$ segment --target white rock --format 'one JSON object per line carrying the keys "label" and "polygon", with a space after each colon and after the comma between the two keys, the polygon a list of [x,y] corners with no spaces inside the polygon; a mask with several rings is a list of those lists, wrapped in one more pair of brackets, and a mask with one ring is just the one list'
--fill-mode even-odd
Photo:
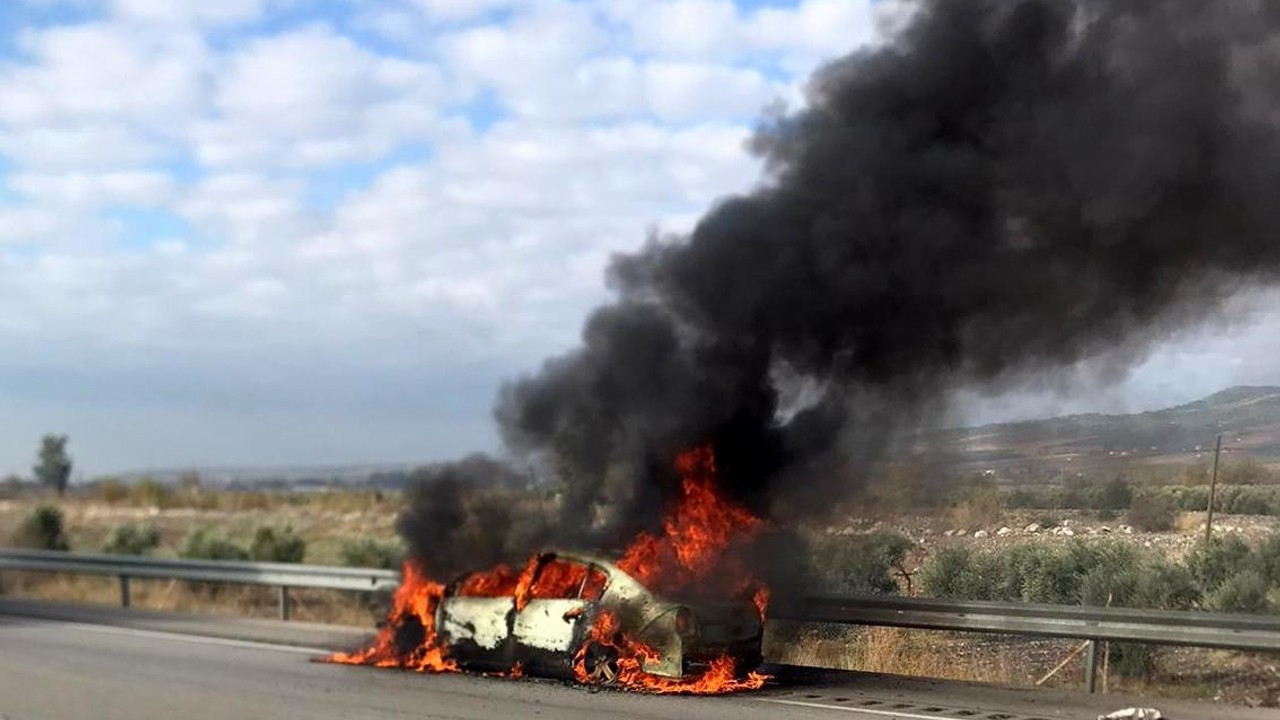
{"label": "white rock", "polygon": [[1000,537],[1004,537],[1009,535],[1013,532],[1012,529],[1006,526],[1003,526],[996,531],[996,535]]}
{"label": "white rock", "polygon": [[979,530],[974,533],[973,537],[977,539],[987,538],[990,534],[985,530]]}
{"label": "white rock", "polygon": [[1104,534],[1109,534],[1113,531],[1108,526],[1102,526],[1097,529],[1098,532]]}
{"label": "white rock", "polygon": [[1024,527],[1024,531],[1028,533],[1037,533],[1041,531],[1041,526],[1037,523],[1033,522]]}
{"label": "white rock", "polygon": [[955,531],[955,536],[958,537],[962,537],[967,535],[967,530],[965,529],[959,529]]}
{"label": "white rock", "polygon": [[943,533],[944,537],[952,537],[954,536],[956,531],[952,529],[948,529]]}

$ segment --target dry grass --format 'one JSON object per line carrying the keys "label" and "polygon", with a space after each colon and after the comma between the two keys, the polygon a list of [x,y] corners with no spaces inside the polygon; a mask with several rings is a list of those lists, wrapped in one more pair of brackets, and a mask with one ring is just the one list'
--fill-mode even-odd
{"label": "dry grass", "polygon": [[955,527],[973,530],[995,526],[1000,522],[1004,509],[1004,500],[999,490],[993,486],[978,486],[967,489],[962,495],[962,499],[949,510],[948,515],[951,522]]}
{"label": "dry grass", "polygon": [[[56,502],[64,514],[66,532],[73,552],[98,552],[113,527],[123,524],[153,524],[161,535],[161,546],[154,554],[172,556],[190,532],[203,528],[247,547],[258,527],[291,527],[307,541],[306,561],[315,564],[340,564],[343,543],[362,536],[386,542],[395,541],[394,520],[400,505],[399,496],[363,491],[304,494],[215,492],[190,488],[176,491],[164,507],[134,504],[144,493],[127,493],[110,503],[97,496],[73,495]],[[134,607],[156,610],[275,618],[278,611],[276,589],[271,587],[221,586],[174,581],[131,579],[131,594]],[[0,594],[72,602],[117,606],[120,600],[118,580],[104,577],[5,572],[0,578]],[[319,590],[291,589],[292,617],[302,620],[370,627],[386,610],[366,594]],[[28,496],[0,501],[0,546],[5,545],[21,522],[37,505],[53,501],[51,497]],[[200,495],[199,503],[185,501]]]}
{"label": "dry grass", "polygon": [[[206,529],[246,547],[259,527],[292,527],[307,543],[306,562],[314,564],[339,564],[342,543],[355,538],[367,537],[390,542],[397,539],[393,523],[401,505],[400,496],[357,491],[304,494],[219,492],[201,491],[202,496],[222,498],[208,503],[212,508],[139,506],[123,502],[111,504],[94,497],[70,496],[56,503],[64,514],[66,531],[72,550],[79,552],[99,552],[113,526],[124,524],[151,524],[158,529],[162,540],[157,555],[172,555],[189,533],[197,529]],[[47,496],[0,500],[0,545],[5,544],[23,520],[39,503],[52,501]],[[239,496],[267,496],[266,508],[249,507],[226,509],[244,504],[255,507],[261,500],[246,501]]]}
{"label": "dry grass", "polygon": [[851,627],[774,623],[766,637],[766,656],[775,661],[790,664],[909,676],[1003,684],[1022,684],[1035,680],[1026,672],[1017,671],[1008,654],[994,651],[988,652],[953,635],[886,627]]}
{"label": "dry grass", "polygon": [[1181,512],[1175,517],[1173,525],[1173,531],[1177,533],[1187,533],[1194,532],[1201,529],[1205,522],[1206,514],[1203,512],[1192,511],[1188,512]]}

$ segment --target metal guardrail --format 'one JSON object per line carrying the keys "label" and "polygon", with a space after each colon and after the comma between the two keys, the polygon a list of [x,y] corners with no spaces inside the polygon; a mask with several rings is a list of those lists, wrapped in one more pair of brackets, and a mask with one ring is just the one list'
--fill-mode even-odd
{"label": "metal guardrail", "polygon": [[1097,647],[1099,642],[1126,642],[1280,653],[1280,617],[1189,611],[1164,611],[1106,607],[1089,607],[1018,603],[964,601],[882,596],[809,598],[788,607],[770,608],[771,619],[913,628],[919,629],[1082,639],[1090,642],[1085,662],[1087,691],[1095,692],[1097,676]]}
{"label": "metal guardrail", "polygon": [[130,578],[142,578],[277,586],[281,619],[288,619],[290,607],[288,588],[313,588],[369,592],[394,589],[399,583],[399,573],[389,570],[307,565],[303,564],[200,560],[95,554],[86,554],[36,550],[0,549],[0,570],[14,570],[115,576],[120,580],[121,606],[130,606]]}
{"label": "metal guardrail", "polygon": [[[790,605],[773,604],[769,619],[1046,637],[1071,638],[1090,641],[1086,663],[1086,684],[1091,693],[1096,687],[1098,642],[1113,641],[1280,653],[1280,617],[1186,611],[1161,611],[1120,608],[945,600],[887,596],[811,597]],[[151,578],[266,585],[279,587],[280,617],[287,620],[289,612],[288,587],[365,591],[393,590],[400,582],[397,571],[275,563],[216,561],[70,553],[51,551],[0,549],[0,570],[13,570],[110,575],[120,579],[122,606],[130,605],[129,578]]]}

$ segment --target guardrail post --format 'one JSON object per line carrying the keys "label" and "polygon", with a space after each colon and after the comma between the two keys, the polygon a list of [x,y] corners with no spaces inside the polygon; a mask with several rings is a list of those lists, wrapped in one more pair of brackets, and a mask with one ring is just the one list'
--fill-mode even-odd
{"label": "guardrail post", "polygon": [[130,578],[124,574],[119,576],[120,589],[121,607],[127,608],[130,607]]}
{"label": "guardrail post", "polygon": [[1091,694],[1095,693],[1097,688],[1098,658],[1098,648],[1099,644],[1096,639],[1090,639],[1087,649],[1085,663],[1085,680],[1087,692]]}
{"label": "guardrail post", "polygon": [[278,594],[279,616],[281,620],[288,620],[290,611],[290,600],[287,586],[278,586]]}

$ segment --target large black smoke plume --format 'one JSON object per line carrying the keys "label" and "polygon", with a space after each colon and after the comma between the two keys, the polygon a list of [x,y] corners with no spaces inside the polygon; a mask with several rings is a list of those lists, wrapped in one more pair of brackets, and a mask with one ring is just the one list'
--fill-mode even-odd
{"label": "large black smoke plume", "polygon": [[805,109],[764,119],[751,144],[767,171],[756,191],[718,203],[687,237],[656,237],[638,253],[617,258],[608,273],[617,301],[591,313],[579,348],[504,388],[495,410],[508,445],[546,458],[566,482],[561,531],[583,529],[579,542],[611,542],[654,520],[675,452],[703,443],[714,444],[725,490],[761,513],[830,503],[833,491],[854,484],[887,441],[927,420],[957,387],[995,387],[1127,347],[1136,349],[1210,311],[1244,285],[1271,280],[1280,265],[1280,4],[1265,0],[922,0],[892,40],[828,64],[811,79]]}

